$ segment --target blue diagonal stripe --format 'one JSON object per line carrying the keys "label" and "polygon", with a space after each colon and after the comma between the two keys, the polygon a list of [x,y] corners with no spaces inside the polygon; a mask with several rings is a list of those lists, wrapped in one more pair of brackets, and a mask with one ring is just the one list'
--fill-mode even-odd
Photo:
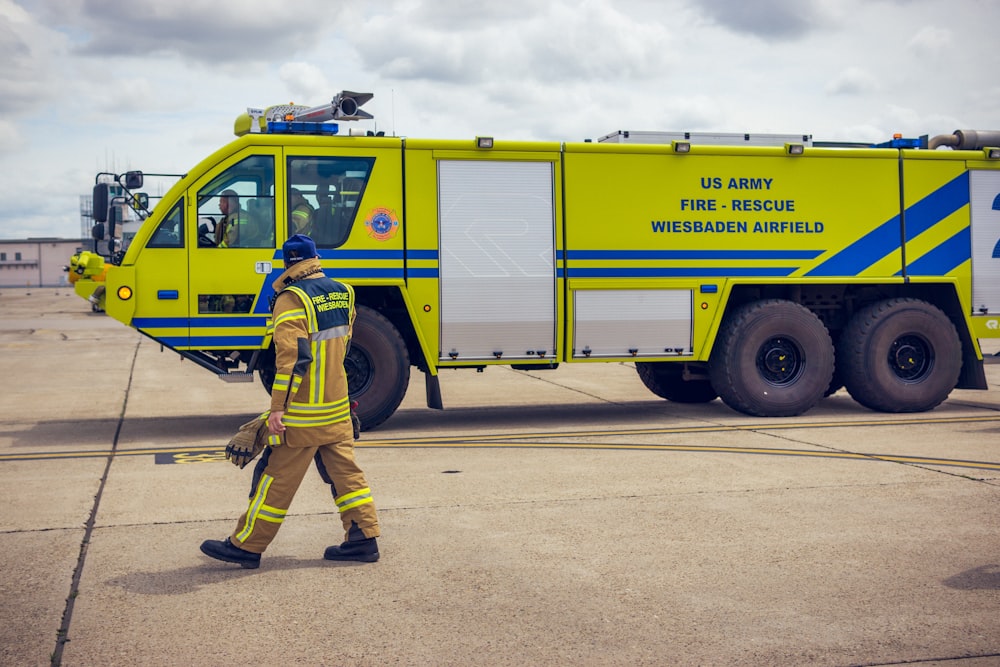
{"label": "blue diagonal stripe", "polygon": [[928,275],[941,276],[946,275],[971,258],[971,230],[967,227],[961,230],[949,239],[937,246],[931,251],[908,265],[906,274],[924,276]]}
{"label": "blue diagonal stripe", "polygon": [[[900,247],[900,217],[896,215],[806,274],[810,276],[856,276]],[[969,182],[968,172],[964,172],[957,177],[910,207],[906,210],[907,240],[914,238],[969,203]]]}

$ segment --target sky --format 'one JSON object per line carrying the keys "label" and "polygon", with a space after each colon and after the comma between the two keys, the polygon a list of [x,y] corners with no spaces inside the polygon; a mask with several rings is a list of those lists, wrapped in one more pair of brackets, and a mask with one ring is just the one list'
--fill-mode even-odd
{"label": "sky", "polygon": [[[879,142],[892,137],[949,134],[957,129],[1000,130],[1000,0],[355,0],[209,0],[0,0],[0,239],[81,236],[80,196],[91,192],[97,172],[183,173],[233,138],[233,120],[248,108],[290,103],[320,106],[342,90],[375,93],[365,107],[376,119],[348,125],[403,137],[579,141],[622,130],[812,134],[815,140]],[[150,178],[144,190],[160,195],[172,180]]]}

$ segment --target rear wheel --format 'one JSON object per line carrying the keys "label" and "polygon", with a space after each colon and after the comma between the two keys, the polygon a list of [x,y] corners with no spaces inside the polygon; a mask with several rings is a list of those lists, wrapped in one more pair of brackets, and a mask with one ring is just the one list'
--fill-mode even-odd
{"label": "rear wheel", "polygon": [[805,412],[820,400],[831,383],[834,367],[834,348],[827,329],[814,313],[794,302],[774,299],[750,303],[738,308],[724,320],[714,346],[709,365],[710,383],[729,407],[749,415],[768,417],[794,416]]}
{"label": "rear wheel", "polygon": [[408,388],[410,369],[410,360],[404,340],[394,325],[380,313],[366,306],[358,306],[351,344],[345,362],[350,396],[358,405],[357,413],[361,421],[362,430],[369,430],[381,424],[393,414],[403,399]]}
{"label": "rear wheel", "polygon": [[849,323],[839,341],[838,354],[846,388],[854,400],[870,409],[885,412],[920,412],[932,409],[945,400],[957,383],[962,365],[961,344],[956,330],[950,319],[938,308],[924,301],[899,297],[875,303],[857,312]]}
{"label": "rear wheel", "polygon": [[683,378],[684,364],[672,362],[636,362],[635,367],[640,378],[646,387],[659,397],[675,402],[692,404],[709,402],[718,397],[709,380],[705,378],[697,378],[687,379]]}

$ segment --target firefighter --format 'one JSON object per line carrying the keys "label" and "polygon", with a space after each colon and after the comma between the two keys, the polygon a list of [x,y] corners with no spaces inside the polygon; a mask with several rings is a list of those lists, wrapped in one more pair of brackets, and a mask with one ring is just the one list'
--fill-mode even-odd
{"label": "firefighter", "polygon": [[216,559],[239,564],[244,568],[259,568],[260,557],[277,533],[295,493],[314,457],[321,476],[330,486],[345,532],[344,542],[325,549],[325,560],[373,562],[380,558],[376,539],[380,534],[376,510],[366,478],[354,459],[354,437],[344,360],[355,316],[354,293],[351,287],[325,277],[313,241],[308,236],[294,235],[282,247],[286,271],[274,282],[273,333],[276,355],[276,372],[267,419],[273,445],[265,449],[255,471],[248,509],[239,517],[234,534],[223,540],[207,540],[200,546],[203,553]]}
{"label": "firefighter", "polygon": [[306,235],[311,233],[314,210],[304,196],[298,189],[292,188],[291,193],[290,201],[292,208],[291,216],[292,230],[294,234]]}
{"label": "firefighter", "polygon": [[[237,247],[241,245],[241,236],[246,236],[247,213],[240,208],[239,196],[234,190],[228,189],[220,193],[219,208],[224,217],[217,227],[216,236],[218,247]],[[244,246],[247,239],[243,238]]]}

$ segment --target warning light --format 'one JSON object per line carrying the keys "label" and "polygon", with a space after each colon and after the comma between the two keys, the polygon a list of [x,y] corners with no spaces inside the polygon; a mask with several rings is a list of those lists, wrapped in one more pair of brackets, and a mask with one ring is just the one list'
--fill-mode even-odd
{"label": "warning light", "polygon": [[123,301],[126,301],[130,299],[132,295],[132,289],[127,286],[122,286],[118,288],[117,293],[118,298]]}
{"label": "warning light", "polygon": [[424,312],[428,313],[431,312],[431,307],[429,304],[425,304],[423,307]]}

